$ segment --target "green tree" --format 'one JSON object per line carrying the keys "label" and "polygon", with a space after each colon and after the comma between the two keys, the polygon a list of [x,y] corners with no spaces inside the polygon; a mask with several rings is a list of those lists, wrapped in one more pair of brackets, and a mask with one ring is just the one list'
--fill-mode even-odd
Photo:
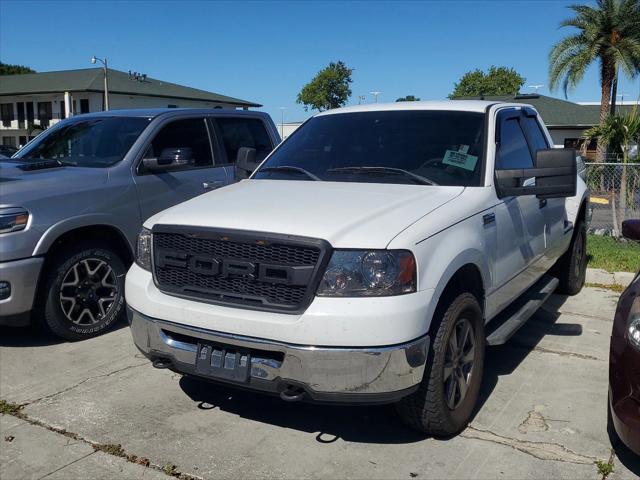
{"label": "green tree", "polygon": [[514,95],[518,93],[520,89],[524,84],[526,79],[512,68],[491,66],[486,73],[479,69],[467,72],[463,76],[460,81],[454,84],[454,89],[448,98],[460,97],[493,95]]}
{"label": "green tree", "polygon": [[352,81],[351,77],[353,70],[347,67],[343,61],[332,62],[326,67],[318,72],[314,78],[302,88],[297,97],[297,103],[303,104],[306,111],[310,107],[319,111],[337,108],[345,105],[352,92],[349,86]]}
{"label": "green tree", "polygon": [[[562,39],[552,47],[549,57],[549,82],[552,92],[561,84],[566,98],[568,90],[574,88],[582,79],[589,66],[596,62],[599,63],[601,90],[600,124],[603,128],[610,109],[612,84],[619,68],[630,78],[635,78],[640,68],[640,0],[597,0],[595,7],[584,5],[574,5],[569,7],[576,15],[561,22],[561,27],[574,27],[578,31]],[[599,141],[596,160],[603,161],[605,153],[605,146]]]}
{"label": "green tree", "polygon": [[420,101],[420,98],[413,95],[407,95],[407,96],[396,99],[396,102],[405,102]]}
{"label": "green tree", "polygon": [[[611,204],[614,221],[614,225],[617,231],[613,234],[617,235],[621,230],[621,223],[626,215],[627,197],[629,191],[633,192],[637,183],[640,182],[640,177],[635,168],[632,172],[632,178],[629,178],[627,165],[631,160],[629,155],[632,144],[640,144],[640,117],[636,107],[630,113],[623,115],[610,115],[605,118],[604,122],[585,131],[583,137],[588,141],[596,138],[599,144],[609,148],[611,152],[616,154],[622,163],[622,168],[619,186],[620,191],[618,208],[620,212],[616,212],[615,195],[613,196]],[[640,160],[636,157],[635,161]]]}
{"label": "green tree", "polygon": [[25,66],[20,65],[8,64],[0,62],[0,75],[10,75],[19,74],[32,73],[36,73],[35,70]]}

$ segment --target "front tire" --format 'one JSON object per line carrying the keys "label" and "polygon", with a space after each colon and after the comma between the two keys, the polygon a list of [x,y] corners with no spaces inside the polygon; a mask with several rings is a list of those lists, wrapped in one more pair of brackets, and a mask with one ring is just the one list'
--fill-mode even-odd
{"label": "front tire", "polygon": [[587,241],[586,226],[583,220],[579,220],[576,224],[573,237],[569,248],[558,261],[553,270],[559,281],[557,293],[569,295],[575,295],[580,292],[585,283],[587,263],[587,252],[586,245]]}
{"label": "front tire", "polygon": [[398,403],[397,410],[404,423],[415,429],[434,436],[449,437],[462,431],[469,423],[479,395],[484,365],[485,343],[482,311],[475,296],[469,293],[462,293],[453,299],[446,308],[441,322],[433,337],[431,365],[427,369],[418,390]]}
{"label": "front tire", "polygon": [[54,259],[46,279],[45,287],[44,321],[46,327],[54,334],[66,340],[81,340],[101,334],[121,318],[124,312],[124,279],[126,272],[125,266],[119,255],[107,246],[84,244],[61,251]]}

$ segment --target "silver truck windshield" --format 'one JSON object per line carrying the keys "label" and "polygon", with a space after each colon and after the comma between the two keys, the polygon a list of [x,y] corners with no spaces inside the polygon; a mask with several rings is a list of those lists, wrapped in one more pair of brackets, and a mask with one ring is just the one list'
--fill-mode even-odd
{"label": "silver truck windshield", "polygon": [[140,117],[101,117],[72,122],[53,129],[24,148],[14,158],[28,162],[32,161],[53,160],[68,166],[97,167],[108,167],[122,160],[135,141],[150,122],[150,118]]}
{"label": "silver truck windshield", "polygon": [[333,114],[313,118],[297,130],[267,161],[256,173],[253,178],[262,179],[275,179],[408,184],[458,186],[480,186],[483,160],[484,136],[484,113],[449,111],[373,111],[365,112]]}

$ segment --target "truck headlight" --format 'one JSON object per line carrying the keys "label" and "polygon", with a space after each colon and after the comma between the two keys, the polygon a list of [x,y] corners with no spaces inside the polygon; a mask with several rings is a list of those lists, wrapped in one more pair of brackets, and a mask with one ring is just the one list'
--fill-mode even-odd
{"label": "truck headlight", "polygon": [[152,239],[152,235],[151,231],[143,227],[137,238],[136,263],[142,268],[148,271],[151,271],[151,257]]}
{"label": "truck headlight", "polygon": [[371,250],[367,251],[351,250],[335,250],[317,291],[317,296],[333,296],[348,297],[371,296],[390,296],[416,292],[416,264],[415,259],[411,252],[404,250]]}
{"label": "truck headlight", "polygon": [[640,297],[636,297],[633,302],[631,308],[628,319],[628,325],[627,332],[629,340],[632,346],[639,350],[640,350]]}
{"label": "truck headlight", "polygon": [[14,232],[24,230],[27,226],[29,219],[29,212],[23,208],[9,207],[9,208],[0,208],[0,234]]}

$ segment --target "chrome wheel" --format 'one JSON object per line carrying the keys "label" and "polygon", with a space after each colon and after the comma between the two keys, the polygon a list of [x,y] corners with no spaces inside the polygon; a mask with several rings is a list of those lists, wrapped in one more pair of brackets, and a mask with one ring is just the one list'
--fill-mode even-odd
{"label": "chrome wheel", "polygon": [[90,258],[82,260],[70,267],[64,276],[60,287],[59,296],[60,306],[67,319],[77,325],[93,325],[101,321],[115,305],[118,294],[117,278],[112,268],[106,261],[96,258]]}
{"label": "chrome wheel", "polygon": [[447,405],[450,410],[456,409],[466,397],[473,373],[473,369],[475,353],[475,337],[473,327],[471,321],[465,318],[458,319],[451,332],[446,346],[443,381],[444,381],[445,394]]}

